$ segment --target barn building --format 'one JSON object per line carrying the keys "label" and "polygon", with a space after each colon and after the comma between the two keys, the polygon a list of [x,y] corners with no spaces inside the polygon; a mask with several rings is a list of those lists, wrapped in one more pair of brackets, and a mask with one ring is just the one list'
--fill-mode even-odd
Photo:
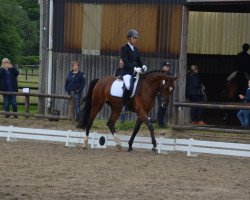
{"label": "barn building", "polygon": [[[186,124],[189,120],[189,114],[188,109],[182,109],[178,111],[178,117],[173,115],[173,101],[186,102],[185,93],[187,67],[196,63],[200,68],[201,77],[207,87],[208,101],[220,101],[219,94],[223,89],[226,78],[233,70],[233,61],[237,53],[241,51],[242,43],[250,43],[250,1],[244,0],[240,1],[216,0],[209,1],[203,0],[40,0],[41,17],[40,22],[40,57],[41,61],[40,74],[40,93],[65,94],[64,87],[65,81],[70,68],[70,64],[74,59],[80,62],[81,71],[85,71],[87,84],[84,90],[85,95],[89,82],[95,78],[100,78],[107,75],[112,75],[118,66],[120,48],[125,44],[127,31],[132,28],[138,30],[140,35],[137,46],[140,50],[144,64],[148,66],[149,70],[159,69],[161,62],[166,61],[171,62],[173,74],[180,74],[168,111],[168,119],[171,123],[173,118],[177,117],[177,124]],[[68,112],[67,101],[48,99],[39,101],[40,112],[45,112],[51,109],[59,109],[63,115]],[[110,113],[108,107],[104,107],[98,117],[106,120]],[[155,108],[150,115],[155,119],[156,113]],[[135,115],[131,114],[128,118],[133,119]]]}

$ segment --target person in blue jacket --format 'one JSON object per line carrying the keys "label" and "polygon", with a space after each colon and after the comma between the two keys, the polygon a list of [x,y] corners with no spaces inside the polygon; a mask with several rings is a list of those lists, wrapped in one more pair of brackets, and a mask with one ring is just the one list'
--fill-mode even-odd
{"label": "person in blue jacket", "polygon": [[[19,74],[19,71],[15,68],[13,66],[8,58],[4,58],[2,61],[2,65],[0,69],[0,91],[13,92],[18,92],[18,85],[17,78]],[[11,103],[13,112],[17,112],[17,105],[16,96],[14,95],[3,95],[4,106],[4,110],[7,112],[11,111],[10,110],[9,108]],[[9,115],[6,115],[5,118],[9,118]],[[14,115],[15,118],[17,118],[17,115]]]}
{"label": "person in blue jacket", "polygon": [[84,88],[85,84],[85,74],[79,70],[79,64],[77,61],[73,61],[72,64],[72,69],[69,73],[66,80],[65,87],[65,91],[71,96],[73,91],[75,93],[74,97],[75,111],[75,120],[78,121],[80,120],[80,101],[82,96],[82,92]]}
{"label": "person in blue jacket", "polygon": [[[240,110],[237,114],[238,119],[239,119],[242,126],[243,127],[249,127],[250,117],[250,110],[245,110],[244,109]],[[248,80],[248,88],[246,93],[245,96],[241,94],[239,96],[240,99],[244,101],[242,102],[250,102],[250,80]]]}
{"label": "person in blue jacket", "polygon": [[[203,102],[203,98],[202,87],[201,81],[198,72],[198,66],[194,65],[193,64],[190,68],[190,72],[187,74],[186,91],[186,95],[192,103],[193,102]],[[191,110],[191,116],[192,124],[195,125],[206,125],[206,124],[202,119],[202,108],[196,107],[192,107]]]}

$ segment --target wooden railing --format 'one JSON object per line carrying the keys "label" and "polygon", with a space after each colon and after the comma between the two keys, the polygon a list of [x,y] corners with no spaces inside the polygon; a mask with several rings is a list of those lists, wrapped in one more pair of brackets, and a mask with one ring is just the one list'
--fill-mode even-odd
{"label": "wooden railing", "polygon": [[196,107],[210,109],[232,110],[238,110],[243,109],[250,110],[250,103],[236,102],[177,102],[177,101],[172,104],[175,106],[175,114],[174,125],[171,127],[178,129],[185,129],[185,130],[189,129],[200,130],[219,131],[225,132],[242,133],[249,133],[250,131],[250,129],[234,129],[229,127],[227,128],[212,127],[206,126],[199,127],[195,126],[180,125],[180,124],[184,124],[184,122],[180,122],[177,118],[178,118],[178,114],[180,110],[183,110],[180,108],[187,107]]}
{"label": "wooden railing", "polygon": [[[54,119],[67,119],[74,120],[75,116],[74,101],[74,92],[71,96],[65,95],[49,94],[37,93],[33,93],[15,92],[8,92],[0,91],[0,95],[8,95],[23,96],[25,97],[24,104],[24,113],[12,112],[8,112],[0,111],[0,115],[11,115],[24,116],[27,118],[32,117],[36,117]],[[30,97],[47,98],[48,98],[66,99],[70,101],[69,106],[70,107],[69,111],[68,116],[59,116],[40,114],[34,114],[30,113]]]}

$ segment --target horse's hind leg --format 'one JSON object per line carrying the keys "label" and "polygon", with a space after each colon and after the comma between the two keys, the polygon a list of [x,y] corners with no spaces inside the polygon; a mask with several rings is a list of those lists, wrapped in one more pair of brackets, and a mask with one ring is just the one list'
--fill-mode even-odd
{"label": "horse's hind leg", "polygon": [[99,104],[98,105],[92,104],[96,106],[92,106],[91,112],[90,114],[89,121],[86,127],[86,135],[84,139],[84,142],[82,147],[85,148],[87,148],[88,140],[89,132],[95,118],[98,113],[102,108],[104,104],[104,103],[99,102]]}
{"label": "horse's hind leg", "polygon": [[142,122],[142,120],[138,118],[137,119],[136,124],[132,135],[128,143],[129,145],[128,151],[132,151],[133,150],[132,146],[134,139],[138,132],[141,126]]}
{"label": "horse's hind leg", "polygon": [[120,113],[120,109],[116,109],[112,108],[112,112],[110,117],[107,123],[107,125],[109,128],[111,132],[115,139],[117,147],[118,147],[118,150],[121,150],[122,146],[121,148],[121,141],[116,132],[115,125],[116,122],[119,117]]}

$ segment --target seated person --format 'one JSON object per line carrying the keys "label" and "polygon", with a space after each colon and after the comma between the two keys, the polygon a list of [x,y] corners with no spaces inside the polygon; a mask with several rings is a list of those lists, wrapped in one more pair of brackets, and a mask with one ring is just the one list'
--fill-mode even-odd
{"label": "seated person", "polygon": [[[242,126],[243,127],[249,127],[249,126],[250,110],[242,110],[244,109],[240,110],[237,114],[238,119],[239,119]],[[248,88],[245,96],[241,94],[240,93],[239,98],[243,100],[243,102],[250,102],[250,79],[248,82]]]}

